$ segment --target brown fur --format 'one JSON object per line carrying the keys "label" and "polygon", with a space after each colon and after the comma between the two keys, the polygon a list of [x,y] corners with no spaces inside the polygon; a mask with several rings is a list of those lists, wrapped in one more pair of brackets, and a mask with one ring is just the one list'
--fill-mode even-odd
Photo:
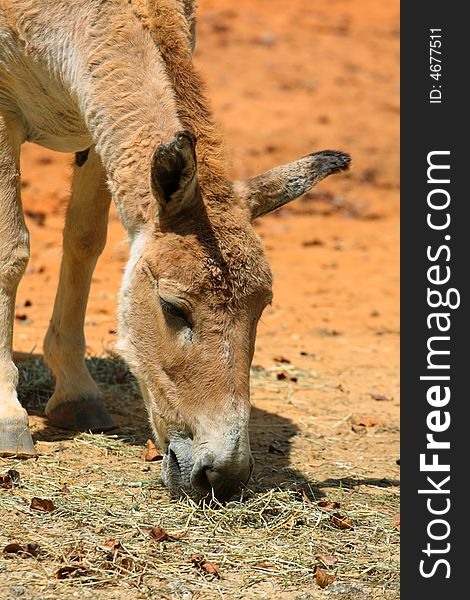
{"label": "brown fur", "polygon": [[227,174],[225,154],[222,138],[214,123],[208,100],[205,93],[205,86],[193,63],[189,41],[190,34],[187,20],[184,15],[179,2],[175,0],[130,0],[134,10],[143,24],[149,31],[158,47],[167,68],[167,72],[176,96],[179,118],[184,128],[193,132],[197,140],[198,174],[206,202],[216,202],[233,201],[233,195]]}
{"label": "brown fur", "polygon": [[124,276],[119,307],[119,348],[138,377],[154,431],[166,453],[162,475],[171,491],[203,495],[213,488],[220,497],[227,497],[248,479],[252,465],[248,435],[249,401],[249,369],[253,354],[257,321],[271,297],[272,276],[261,243],[250,221],[304,193],[324,177],[347,166],[348,156],[332,151],[311,155],[245,182],[232,183],[228,178],[224,147],[191,54],[194,43],[195,1],[185,0],[0,0],[0,154],[5,173],[0,173],[0,211],[8,217],[0,244],[0,454],[34,454],[26,416],[16,397],[16,372],[11,357],[11,332],[16,288],[27,261],[27,233],[21,211],[18,160],[21,143],[26,139],[60,151],[87,152],[86,160],[75,163],[71,202],[67,213],[59,287],[44,352],[58,382],[45,410],[51,422],[66,428],[102,429],[111,422],[83,360],[85,342],[83,331],[86,304],[94,265],[105,243],[108,206],[112,195],[129,238],[132,253]]}

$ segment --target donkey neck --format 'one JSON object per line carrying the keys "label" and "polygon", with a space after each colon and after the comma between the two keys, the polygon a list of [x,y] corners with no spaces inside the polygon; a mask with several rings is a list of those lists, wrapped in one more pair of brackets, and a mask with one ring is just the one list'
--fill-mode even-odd
{"label": "donkey neck", "polygon": [[150,36],[136,17],[125,6],[112,15],[112,26],[101,27],[101,23],[97,20],[95,25],[83,24],[88,39],[83,45],[83,63],[76,89],[78,104],[106,171],[111,192],[116,203],[123,223],[130,235],[151,217],[154,206],[151,196],[150,169],[152,155],[159,144],[169,142],[178,130],[182,129],[175,95],[162,58]]}
{"label": "donkey neck", "polygon": [[[205,201],[209,205],[231,196],[231,187],[226,176],[221,137],[213,123],[211,113],[204,95],[204,86],[194,68],[191,52],[189,27],[180,3],[173,0],[162,0],[147,2],[133,0],[127,7],[121,4],[113,16],[112,26],[103,30],[86,24],[89,39],[84,67],[87,84],[80,101],[85,120],[108,175],[110,188],[120,211],[125,228],[137,229],[140,224],[154,217],[155,206],[150,195],[150,167],[152,154],[159,144],[170,141],[177,130],[190,129],[197,137],[198,177]],[[144,5],[151,14],[142,12]]]}

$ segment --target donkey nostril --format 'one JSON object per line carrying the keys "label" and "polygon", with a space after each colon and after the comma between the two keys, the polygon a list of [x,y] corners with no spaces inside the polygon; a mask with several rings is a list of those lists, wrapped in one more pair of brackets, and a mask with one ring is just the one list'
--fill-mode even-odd
{"label": "donkey nostril", "polygon": [[191,476],[191,482],[194,488],[201,494],[205,496],[213,495],[220,500],[225,500],[234,493],[239,486],[239,482],[237,480],[233,480],[228,474],[214,469],[214,468],[205,466],[201,468]]}
{"label": "donkey nostril", "polygon": [[205,494],[211,491],[211,484],[208,479],[207,472],[210,468],[207,464],[203,464],[203,465],[195,467],[191,475],[191,485],[197,490]]}
{"label": "donkey nostril", "polygon": [[210,489],[213,489],[215,493],[222,488],[227,481],[228,478],[224,476],[222,472],[208,467],[205,471],[206,476]]}
{"label": "donkey nostril", "polygon": [[215,497],[220,501],[228,500],[235,494],[239,493],[244,485],[247,483],[250,473],[249,467],[247,469],[235,474],[213,469],[206,469],[206,476]]}
{"label": "donkey nostril", "polygon": [[168,455],[170,460],[172,464],[177,470],[179,474],[181,474],[181,470],[176,453],[170,447],[168,450]]}
{"label": "donkey nostril", "polygon": [[239,491],[248,480],[251,474],[252,466],[251,461],[245,468],[239,469],[217,468],[212,461],[205,460],[194,468],[191,475],[191,485],[198,493],[204,496],[213,493],[215,497],[221,500],[226,500]]}

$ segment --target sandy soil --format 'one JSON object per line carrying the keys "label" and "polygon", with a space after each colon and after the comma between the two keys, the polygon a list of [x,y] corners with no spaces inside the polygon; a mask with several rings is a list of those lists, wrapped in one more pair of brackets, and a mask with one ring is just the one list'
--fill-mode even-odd
{"label": "sandy soil", "polygon": [[[260,323],[254,365],[304,369],[319,376],[317,389],[306,390],[291,382],[288,402],[284,394],[267,405],[258,389],[254,395],[255,417],[253,433],[258,475],[269,475],[274,483],[282,480],[282,467],[296,468],[305,478],[327,483],[348,476],[379,494],[384,480],[397,491],[398,480],[399,358],[399,217],[398,194],[399,170],[399,3],[378,3],[371,0],[260,0],[256,1],[200,0],[196,62],[207,82],[217,120],[225,133],[234,177],[246,177],[315,150],[334,148],[352,153],[353,167],[350,173],[326,180],[302,199],[257,222],[275,276],[274,301]],[[27,144],[22,153],[23,199],[31,236],[31,261],[18,291],[15,332],[15,351],[42,353],[42,342],[51,314],[60,263],[63,216],[68,196],[71,157]],[[113,209],[110,222],[108,242],[94,275],[86,324],[88,351],[100,355],[115,343],[115,308],[119,285],[128,252],[124,232]],[[274,438],[289,444],[289,458],[263,452],[266,440]],[[36,433],[46,426],[40,417],[31,417]],[[287,424],[283,432],[258,426],[262,424]]]}

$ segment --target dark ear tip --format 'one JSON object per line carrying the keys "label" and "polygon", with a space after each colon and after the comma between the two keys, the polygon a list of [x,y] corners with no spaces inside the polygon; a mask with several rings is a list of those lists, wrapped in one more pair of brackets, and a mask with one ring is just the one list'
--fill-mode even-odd
{"label": "dark ear tip", "polygon": [[348,170],[351,162],[351,156],[347,153],[334,150],[324,150],[311,154],[310,156],[315,159],[315,167],[320,166],[321,169],[329,174]]}
{"label": "dark ear tip", "polygon": [[182,149],[184,146],[188,146],[194,149],[196,144],[196,137],[193,133],[188,130],[183,130],[176,133],[175,137],[176,141],[178,147]]}

